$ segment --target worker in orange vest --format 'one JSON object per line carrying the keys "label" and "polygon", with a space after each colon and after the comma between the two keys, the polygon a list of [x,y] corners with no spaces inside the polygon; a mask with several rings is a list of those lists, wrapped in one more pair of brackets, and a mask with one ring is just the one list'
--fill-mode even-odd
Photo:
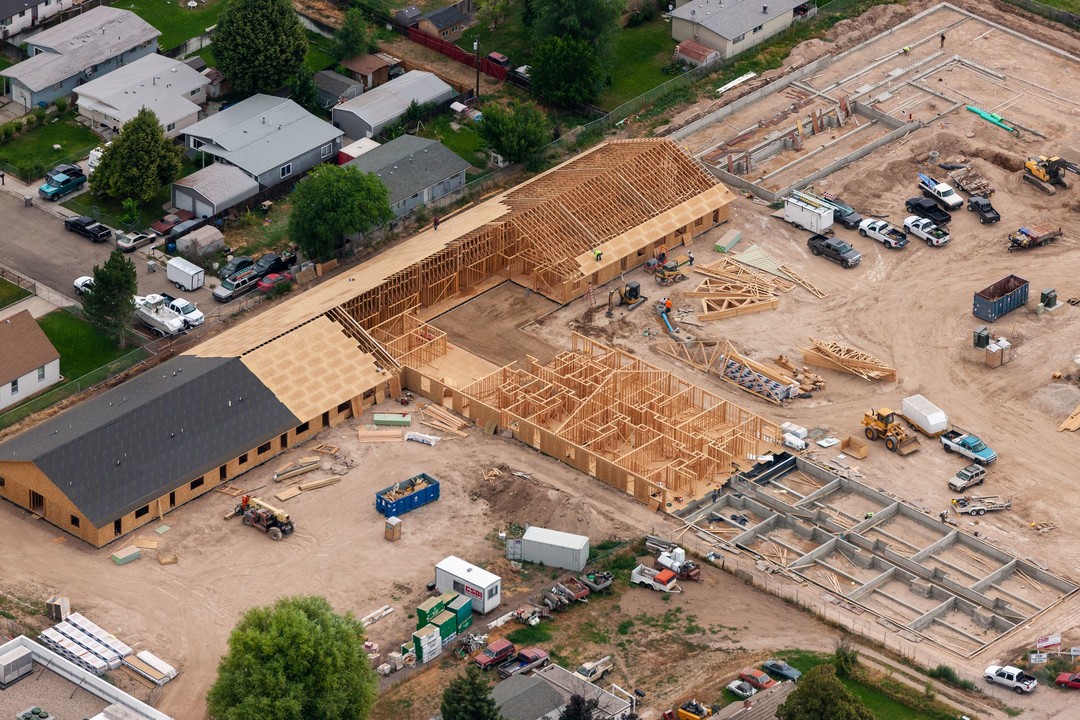
{"label": "worker in orange vest", "polygon": [[672,308],[672,303],[670,299],[665,297],[663,301],[664,305],[664,313],[666,314],[670,312]]}

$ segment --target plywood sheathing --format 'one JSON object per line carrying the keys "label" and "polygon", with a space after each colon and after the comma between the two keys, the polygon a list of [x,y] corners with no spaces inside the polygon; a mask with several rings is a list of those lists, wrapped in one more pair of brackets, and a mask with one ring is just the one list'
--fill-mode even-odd
{"label": "plywood sheathing", "polygon": [[374,355],[364,352],[353,338],[347,335],[341,325],[321,316],[243,356],[242,361],[276,396],[296,417],[304,419],[314,418],[346,399],[357,397],[388,380],[390,374],[378,366]]}
{"label": "plywood sheathing", "polygon": [[757,245],[751,244],[745,247],[743,251],[730,257],[736,261],[743,264],[789,280],[794,280],[781,269],[782,264]]}
{"label": "plywood sheathing", "polygon": [[876,358],[862,351],[833,342],[822,341],[810,338],[813,348],[802,348],[804,362],[808,364],[848,372],[870,380],[882,380],[897,381],[897,371]]}

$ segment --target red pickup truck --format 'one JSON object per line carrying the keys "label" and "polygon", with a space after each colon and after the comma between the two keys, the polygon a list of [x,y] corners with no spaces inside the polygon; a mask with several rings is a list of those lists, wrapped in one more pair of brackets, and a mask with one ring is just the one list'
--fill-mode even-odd
{"label": "red pickup truck", "polygon": [[514,644],[508,640],[504,639],[500,639],[491,643],[474,658],[474,663],[483,670],[487,670],[498,665],[512,656],[516,653],[516,648]]}

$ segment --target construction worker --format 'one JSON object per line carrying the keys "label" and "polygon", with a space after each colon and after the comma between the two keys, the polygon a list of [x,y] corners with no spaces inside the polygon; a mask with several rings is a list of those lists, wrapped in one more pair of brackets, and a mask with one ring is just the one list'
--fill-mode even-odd
{"label": "construction worker", "polygon": [[689,265],[691,268],[694,264],[694,260],[695,261],[694,255],[692,251],[688,251]]}
{"label": "construction worker", "polygon": [[713,489],[712,494],[712,502],[715,503],[717,502],[719,494],[719,489]]}
{"label": "construction worker", "polygon": [[942,523],[945,523],[948,515],[948,510],[944,510],[939,513],[939,518]]}
{"label": "construction worker", "polygon": [[439,216],[435,216],[433,219],[433,229],[437,231],[438,228],[441,220]]}
{"label": "construction worker", "polygon": [[600,249],[596,249],[593,251],[595,259],[597,262],[601,262],[603,253]]}
{"label": "construction worker", "polygon": [[664,313],[666,314],[670,312],[672,308],[672,303],[670,299],[664,297]]}
{"label": "construction worker", "polygon": [[940,36],[940,48],[944,49],[944,47],[946,36],[943,32]]}

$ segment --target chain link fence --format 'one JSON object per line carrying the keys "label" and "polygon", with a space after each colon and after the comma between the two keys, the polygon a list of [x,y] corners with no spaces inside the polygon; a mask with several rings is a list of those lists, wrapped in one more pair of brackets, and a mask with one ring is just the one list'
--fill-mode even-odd
{"label": "chain link fence", "polygon": [[1050,6],[1035,0],[1005,0],[1005,2],[1045,18],[1062,24],[1076,30],[1080,30],[1080,15],[1055,7]]}

